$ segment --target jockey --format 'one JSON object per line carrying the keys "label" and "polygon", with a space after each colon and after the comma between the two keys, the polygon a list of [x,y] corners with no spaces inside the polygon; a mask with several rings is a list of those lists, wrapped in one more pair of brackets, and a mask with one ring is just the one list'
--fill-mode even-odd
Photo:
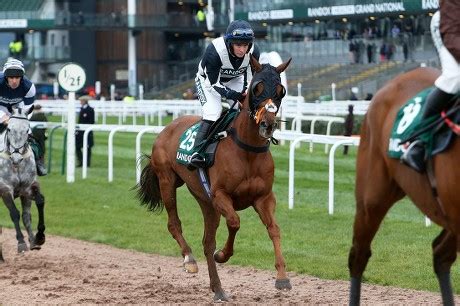
{"label": "jockey", "polygon": [[[198,71],[195,80],[197,90],[198,98],[202,106],[202,119],[194,143],[194,151],[198,145],[207,138],[211,126],[220,116],[222,111],[221,98],[226,98],[230,105],[234,105],[234,108],[238,109],[238,101],[243,101],[245,97],[247,87],[252,78],[252,73],[249,61],[251,53],[257,59],[259,59],[260,53],[258,47],[254,45],[254,34],[253,30],[248,22],[241,20],[235,20],[229,24],[224,36],[214,39],[207,48],[204,55],[199,64]],[[204,166],[204,158],[199,153],[194,152],[191,157],[189,168],[191,169]]]}
{"label": "jockey", "polygon": [[[13,106],[18,107],[29,107],[34,103],[36,90],[34,84],[24,76],[25,71],[23,63],[19,60],[9,57],[3,67],[3,73],[0,73],[0,132],[3,132],[7,124]],[[44,165],[42,156],[40,156],[39,151],[43,152],[43,149],[33,150],[35,156],[37,168],[37,174],[41,176],[46,175],[47,171]],[[29,143],[33,149],[38,144],[29,136]]]}
{"label": "jockey", "polygon": [[[423,109],[422,120],[438,113],[449,105],[453,98],[460,90],[460,41],[458,38],[460,34],[460,18],[458,18],[460,11],[460,4],[456,1],[448,1],[444,0],[439,2],[440,8],[433,16],[431,22],[431,28],[432,38],[438,52],[441,64],[442,74],[435,80],[435,88],[428,96]],[[400,159],[405,163],[421,173],[425,170],[425,144],[419,139],[412,142]]]}

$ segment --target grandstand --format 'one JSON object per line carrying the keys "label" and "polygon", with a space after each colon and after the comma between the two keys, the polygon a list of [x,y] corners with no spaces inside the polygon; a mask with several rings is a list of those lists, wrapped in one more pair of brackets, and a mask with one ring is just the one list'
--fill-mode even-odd
{"label": "grandstand", "polygon": [[[410,0],[401,0],[402,5],[385,12],[385,8],[393,8],[384,0],[372,1],[381,10],[373,13],[356,9],[344,15],[328,15],[327,12],[344,5],[348,7],[369,6],[368,0],[346,0],[328,1],[318,10],[318,1],[311,0],[261,1],[235,0],[213,1],[214,29],[208,31],[207,24],[196,22],[195,15],[198,9],[208,10],[211,1],[133,0],[80,0],[24,0],[18,1],[0,0],[2,24],[0,28],[0,60],[8,57],[8,43],[15,39],[24,40],[26,48],[25,61],[28,73],[35,82],[50,83],[54,81],[56,73],[63,62],[72,61],[80,63],[86,69],[89,85],[98,80],[102,82],[102,94],[107,96],[110,84],[114,84],[119,92],[127,93],[128,59],[127,40],[130,29],[136,38],[137,54],[137,81],[144,86],[145,97],[180,97],[187,88],[193,87],[193,80],[200,57],[211,38],[221,35],[231,18],[248,19],[255,29],[258,44],[262,52],[277,51],[283,59],[293,57],[293,63],[287,72],[290,93],[297,93],[297,83],[302,84],[302,94],[308,102],[330,95],[330,83],[336,83],[337,94],[343,96],[350,87],[359,87],[362,93],[374,91],[390,77],[424,63],[436,63],[436,53],[432,45],[428,26],[431,15],[437,8],[431,4],[416,4]],[[368,63],[366,57],[351,65],[349,51],[351,41],[367,46],[374,43],[374,63]],[[393,59],[388,62],[379,60],[378,50],[384,42],[393,43],[396,51]],[[132,17],[126,14],[129,1],[135,1],[138,13]],[[410,47],[409,59],[403,58],[403,47],[406,42]],[[234,3],[233,16],[228,13]]]}

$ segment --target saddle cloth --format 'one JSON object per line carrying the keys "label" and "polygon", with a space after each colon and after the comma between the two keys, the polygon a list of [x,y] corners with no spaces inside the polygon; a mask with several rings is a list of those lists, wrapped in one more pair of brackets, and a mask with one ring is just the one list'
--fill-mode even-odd
{"label": "saddle cloth", "polygon": [[220,133],[225,131],[236,116],[239,111],[231,109],[223,113],[219,119],[212,125],[208,138],[194,148],[194,141],[200,122],[196,123],[184,131],[179,140],[179,144],[176,153],[176,161],[181,164],[188,165],[189,162],[192,155],[195,151],[199,153],[204,154],[207,168],[211,167],[213,165],[214,161],[215,152],[220,139],[221,139],[227,136]]}
{"label": "saddle cloth", "polygon": [[[421,119],[423,106],[427,97],[435,87],[430,87],[423,90],[407,101],[400,109],[397,114],[392,130],[389,141],[388,153],[389,157],[399,159],[405,150],[404,145],[401,141],[408,138],[414,133],[426,127],[441,117],[439,113],[423,120]],[[425,143],[427,155],[432,156],[446,150],[454,136],[453,131],[442,121],[436,126],[419,135],[418,138]],[[456,112],[451,118],[453,122],[458,123],[460,119],[460,113]]]}

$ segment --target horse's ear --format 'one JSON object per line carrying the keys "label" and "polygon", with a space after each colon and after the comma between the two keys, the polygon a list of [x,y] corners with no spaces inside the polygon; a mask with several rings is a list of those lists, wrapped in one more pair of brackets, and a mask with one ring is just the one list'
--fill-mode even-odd
{"label": "horse's ear", "polygon": [[33,104],[26,112],[26,116],[28,116],[31,112],[32,114],[32,110],[33,111],[35,106]]}
{"label": "horse's ear", "polygon": [[250,55],[250,62],[252,69],[256,72],[258,72],[262,70],[262,66],[261,65],[255,57],[251,54]]}
{"label": "horse's ear", "polygon": [[282,73],[289,65],[292,59],[293,58],[288,58],[290,59],[286,62],[279,65],[276,69],[276,70],[278,73]]}

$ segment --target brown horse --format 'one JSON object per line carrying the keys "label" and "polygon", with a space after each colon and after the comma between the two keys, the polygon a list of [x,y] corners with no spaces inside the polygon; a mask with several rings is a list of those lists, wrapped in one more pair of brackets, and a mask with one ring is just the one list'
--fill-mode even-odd
{"label": "brown horse", "polygon": [[[194,116],[186,116],[176,119],[160,133],[153,147],[149,163],[143,170],[138,188],[138,195],[142,203],[148,206],[150,210],[161,209],[164,205],[168,214],[168,229],[179,245],[184,259],[183,265],[187,272],[197,272],[198,268],[191,249],[182,235],[181,222],[177,214],[176,189],[185,183],[189,190],[199,203],[204,217],[204,227],[203,245],[209,273],[211,290],[215,293],[214,301],[227,301],[228,297],[222,289],[215,262],[226,263],[233,254],[233,246],[236,234],[240,227],[240,219],[236,211],[253,206],[266,228],[274,246],[275,258],[275,265],[277,272],[275,287],[279,289],[290,289],[291,285],[285,270],[285,261],[281,253],[280,232],[274,216],[276,201],[272,188],[274,177],[274,162],[268,147],[277,123],[275,117],[286,89],[281,85],[280,74],[289,66],[290,60],[276,67],[266,64],[262,65],[251,55],[251,67],[255,73],[249,88],[249,92],[244,101],[241,110],[231,125],[233,136],[221,140],[217,148],[214,165],[208,170],[210,185],[210,197],[203,189],[197,171],[191,171],[185,166],[176,162],[176,152],[182,133],[201,118]],[[228,230],[228,237],[223,249],[216,251],[216,234],[221,215],[225,218]]]}
{"label": "brown horse", "polygon": [[350,305],[359,304],[360,296],[361,278],[371,254],[371,243],[384,217],[393,204],[407,195],[418,208],[433,221],[444,228],[432,244],[434,270],[439,282],[444,304],[453,304],[453,298],[450,280],[450,269],[456,257],[458,235],[460,234],[460,201],[456,191],[460,180],[460,169],[456,165],[459,160],[460,148],[460,141],[457,137],[447,151],[436,155],[431,161],[437,186],[437,192],[438,198],[435,197],[427,173],[421,174],[402,164],[398,160],[389,158],[387,153],[391,129],[399,109],[406,101],[422,90],[431,86],[439,75],[439,71],[431,68],[418,68],[395,78],[376,93],[363,122],[357,160],[356,188],[355,193],[357,206],[354,224],[353,241],[349,256],[349,269],[351,278],[350,299]]}

